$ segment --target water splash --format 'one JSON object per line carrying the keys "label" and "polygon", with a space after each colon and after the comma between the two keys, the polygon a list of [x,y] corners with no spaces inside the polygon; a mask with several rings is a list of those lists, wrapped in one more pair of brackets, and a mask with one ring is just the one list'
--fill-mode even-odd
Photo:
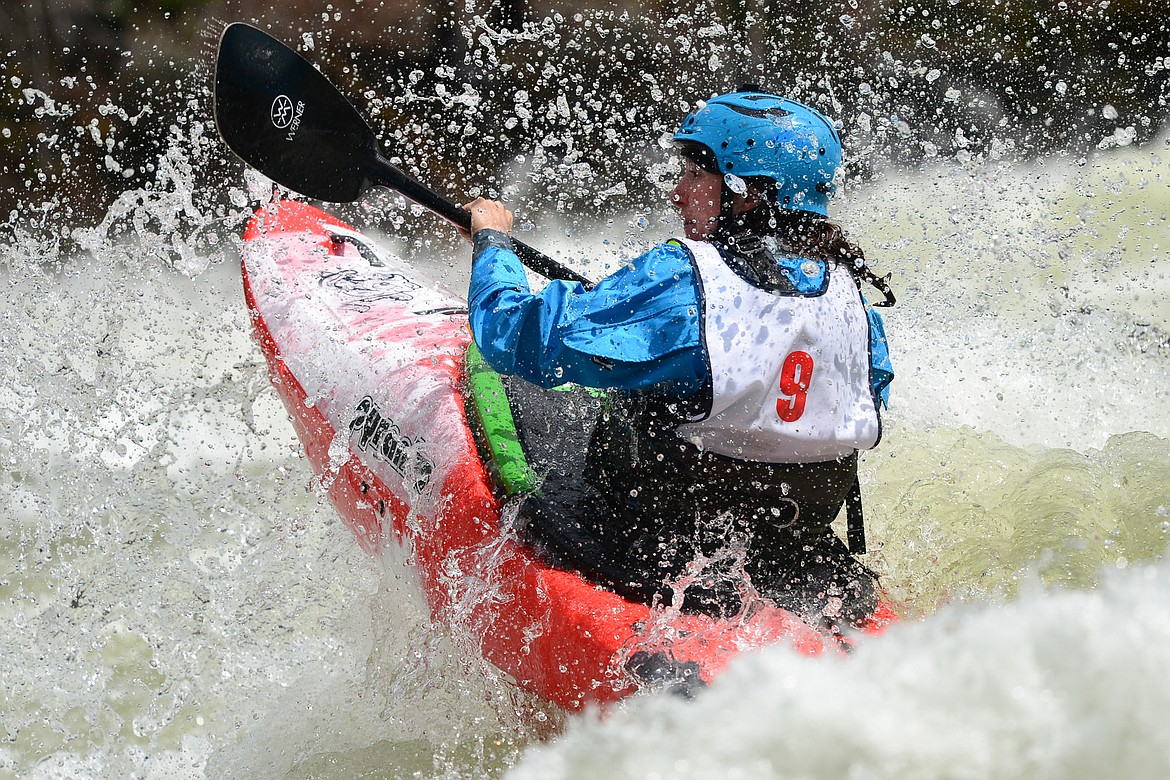
{"label": "water splash", "polygon": [[885,637],[859,646],[848,658],[809,659],[781,648],[741,658],[716,684],[685,706],[670,696],[641,697],[606,715],[579,719],[552,745],[531,748],[507,778],[677,778],[931,778],[943,776],[1096,778],[1117,775],[1157,778],[1170,770],[1170,755],[1161,736],[1158,715],[1170,702],[1170,688],[1157,682],[1170,638],[1170,567],[1162,564],[1106,575],[1098,590],[1043,592],[1035,588],[1007,606],[972,605],[949,609],[922,623],[894,626]]}

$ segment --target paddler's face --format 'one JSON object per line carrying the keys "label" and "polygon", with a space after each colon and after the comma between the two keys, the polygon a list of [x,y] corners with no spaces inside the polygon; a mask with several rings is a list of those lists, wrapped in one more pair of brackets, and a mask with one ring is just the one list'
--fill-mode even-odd
{"label": "paddler's face", "polygon": [[685,238],[702,241],[708,240],[716,230],[720,209],[720,196],[722,179],[719,175],[704,170],[691,161],[687,160],[677,184],[671,194],[671,202],[680,210],[684,225]]}

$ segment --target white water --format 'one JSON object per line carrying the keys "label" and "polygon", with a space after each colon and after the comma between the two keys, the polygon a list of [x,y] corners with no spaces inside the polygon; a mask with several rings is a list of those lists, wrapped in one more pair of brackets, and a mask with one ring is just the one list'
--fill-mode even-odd
{"label": "white water", "polygon": [[[890,175],[848,196],[842,217],[882,271],[893,270],[901,304],[887,318],[898,375],[884,444],[864,461],[873,563],[912,618],[847,659],[808,661],[779,649],[747,658],[696,701],[649,695],[597,717],[562,718],[488,679],[427,623],[400,591],[398,573],[366,557],[308,485],[312,480],[250,338],[231,245],[218,250],[165,230],[100,231],[85,237],[90,256],[44,263],[27,244],[5,246],[0,374],[0,489],[5,510],[0,523],[0,777],[548,777],[841,778],[1164,777],[1170,770],[1159,717],[1170,709],[1170,686],[1163,673],[1170,643],[1170,564],[1160,560],[1170,538],[1170,285],[1166,270],[1170,192],[1162,143],[1107,152],[1083,167],[1059,159],[1040,166],[946,166],[910,176]],[[121,222],[147,224],[173,206],[129,198]],[[574,253],[616,251],[579,228]],[[666,226],[633,229],[635,242],[662,239]]]}
{"label": "white water", "polygon": [[1033,592],[1006,606],[972,605],[949,608],[920,623],[898,626],[880,641],[867,643],[847,659],[808,659],[780,649],[744,659],[707,694],[684,706],[667,696],[640,700],[605,719],[581,718],[554,745],[531,748],[509,778],[842,778],[1060,778],[1064,780],[1165,777],[1170,764],[1170,749],[1163,732],[1168,696],[1162,671],[1170,660],[1170,572],[1164,564],[1110,577],[1096,590],[1043,595]]}

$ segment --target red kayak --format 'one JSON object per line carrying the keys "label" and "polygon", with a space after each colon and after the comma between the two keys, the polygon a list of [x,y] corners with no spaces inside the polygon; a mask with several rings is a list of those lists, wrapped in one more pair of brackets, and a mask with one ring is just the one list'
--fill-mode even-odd
{"label": "red kayak", "polygon": [[[585,580],[581,575],[547,566],[501,524],[501,489],[494,471],[485,466],[477,444],[465,370],[469,339],[465,300],[442,289],[348,225],[308,204],[281,200],[257,211],[244,233],[243,278],[245,297],[274,385],[283,400],[314,471],[339,514],[368,553],[401,555],[414,573],[435,621],[462,628],[461,634],[477,638],[482,657],[511,677],[518,686],[569,709],[616,700],[649,684],[676,683],[691,687],[711,682],[737,654],[785,642],[806,654],[841,651],[843,641],[813,628],[793,614],[762,599],[734,619],[722,620],[632,603]],[[893,615],[884,608],[868,630],[878,632]]]}

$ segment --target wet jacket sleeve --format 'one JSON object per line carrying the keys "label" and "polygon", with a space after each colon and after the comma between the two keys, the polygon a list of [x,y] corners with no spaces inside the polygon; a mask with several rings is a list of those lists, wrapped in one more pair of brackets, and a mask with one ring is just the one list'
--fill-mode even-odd
{"label": "wet jacket sleeve", "polygon": [[867,312],[869,323],[870,336],[871,378],[872,389],[875,398],[879,399],[882,406],[888,408],[889,396],[890,392],[889,388],[894,378],[894,374],[884,327],[884,322],[880,314],[871,308]]}
{"label": "wet jacket sleeve", "polygon": [[517,376],[545,388],[570,382],[593,387],[630,390],[652,388],[669,396],[684,398],[698,391],[708,379],[700,332],[700,303],[696,276],[687,249],[673,242],[662,244],[632,261],[588,291],[579,284],[553,280],[538,293],[532,293],[523,268],[507,236],[492,230],[477,231],[469,295],[469,318],[473,337],[488,364],[502,373]]}

